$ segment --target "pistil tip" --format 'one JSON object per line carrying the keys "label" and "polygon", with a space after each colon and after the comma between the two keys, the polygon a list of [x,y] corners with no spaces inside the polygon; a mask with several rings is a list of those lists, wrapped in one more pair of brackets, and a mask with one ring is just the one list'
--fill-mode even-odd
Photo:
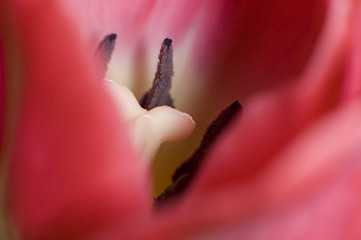
{"label": "pistil tip", "polygon": [[112,41],[116,39],[117,35],[114,33],[108,35],[109,40],[113,40]]}
{"label": "pistil tip", "polygon": [[112,33],[108,35],[99,43],[99,44],[95,54],[95,57],[99,60],[102,77],[101,75],[102,79],[105,75],[107,71],[107,67],[110,60],[115,46],[116,34]]}
{"label": "pistil tip", "polygon": [[172,44],[172,40],[168,38],[164,39],[164,44],[168,47],[170,47]]}
{"label": "pistil tip", "polygon": [[172,40],[168,38],[165,38],[162,43],[159,55],[159,60],[155,77],[152,88],[146,93],[142,97],[139,102],[142,107],[148,110],[150,110],[156,107],[166,105],[174,108],[173,100],[170,94],[171,84],[172,86],[173,64],[173,59]]}
{"label": "pistil tip", "polygon": [[159,196],[155,200],[155,205],[160,206],[162,204],[178,197],[188,188],[195,177],[199,169],[202,165],[204,161],[204,157],[207,153],[211,147],[215,140],[234,119],[238,115],[242,113],[242,108],[241,104],[237,100],[228,107],[222,111],[218,116],[211,124],[204,135],[200,145],[196,150],[191,157],[186,160],[175,172],[172,178],[172,184]]}

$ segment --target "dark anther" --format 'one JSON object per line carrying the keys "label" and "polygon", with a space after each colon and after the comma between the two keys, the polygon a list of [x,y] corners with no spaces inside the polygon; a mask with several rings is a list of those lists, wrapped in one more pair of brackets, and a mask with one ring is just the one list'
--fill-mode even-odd
{"label": "dark anther", "polygon": [[100,42],[96,51],[95,56],[98,60],[100,63],[101,70],[103,75],[102,77],[104,77],[107,70],[107,67],[111,57],[113,51],[115,46],[116,34],[109,34]]}
{"label": "dark anther", "polygon": [[164,41],[164,44],[168,47],[170,47],[172,43],[172,40],[168,38],[167,37]]}
{"label": "dark anther", "polygon": [[164,203],[168,202],[175,198],[179,196],[187,189],[191,182],[194,178],[202,163],[207,152],[210,148],[212,144],[219,135],[230,123],[234,119],[236,115],[241,114],[243,107],[236,101],[221,112],[215,120],[211,123],[203,137],[199,147],[196,150],[191,157],[186,160],[175,172],[172,178],[172,184],[159,196],[155,200],[155,205],[160,206]]}
{"label": "dark anther", "polygon": [[172,84],[173,68],[173,57],[172,40],[167,38],[162,43],[159,55],[159,60],[155,77],[152,88],[141,98],[140,103],[141,106],[146,109],[149,110],[156,107],[166,105],[174,107],[173,100],[170,95],[170,89]]}

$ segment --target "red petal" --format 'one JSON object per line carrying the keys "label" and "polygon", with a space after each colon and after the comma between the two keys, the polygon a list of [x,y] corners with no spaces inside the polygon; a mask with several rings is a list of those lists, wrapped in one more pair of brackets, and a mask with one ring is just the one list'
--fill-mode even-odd
{"label": "red petal", "polygon": [[[272,163],[270,159],[284,149],[288,143],[310,124],[326,112],[335,107],[339,97],[340,91],[339,85],[342,80],[339,75],[344,65],[345,54],[349,41],[351,21],[354,11],[351,4],[335,0],[330,5],[326,23],[316,49],[301,77],[293,83],[259,94],[244,104],[244,113],[241,121],[237,121],[234,125],[231,133],[225,134],[210,154],[208,163],[203,171],[204,175],[200,177],[200,185],[206,188],[216,186],[221,186],[227,182],[242,181],[256,173],[262,168]],[[339,27],[333,27],[337,21]]]}
{"label": "red petal", "polygon": [[[361,210],[360,206],[361,196],[358,189],[361,183],[361,166],[359,162],[361,135],[361,128],[354,128],[361,119],[361,101],[356,102],[317,122],[292,143],[290,147],[273,160],[275,164],[250,181],[225,185],[221,190],[205,192],[195,200],[194,198],[185,204],[179,211],[179,217],[175,224],[176,228],[165,223],[167,237],[171,238],[175,235],[182,234],[177,229],[193,229],[201,239],[237,239],[241,236],[245,239],[262,239],[266,236],[270,239],[339,239],[344,237],[348,239],[358,239],[361,233],[359,226],[361,219]],[[192,212],[193,218],[189,218],[188,212]],[[154,234],[160,234],[164,229]]]}
{"label": "red petal", "polygon": [[361,48],[360,44],[361,40],[361,31],[360,27],[361,21],[361,8],[359,5],[355,11],[356,13],[353,19],[353,23],[351,33],[351,43],[350,43],[347,55],[348,59],[345,65],[345,74],[342,88],[342,92],[341,99],[344,101],[352,101],[352,99],[361,95]]}
{"label": "red petal", "polygon": [[300,74],[304,68],[311,55],[316,41],[322,28],[325,14],[325,1],[319,0],[299,0],[290,2],[286,0],[279,0],[269,3],[263,0],[249,1],[215,1],[208,3],[204,11],[207,15],[202,20],[202,24],[198,32],[197,48],[201,54],[196,63],[201,66],[209,81],[213,81],[215,85],[213,90],[229,98],[249,96],[255,91],[292,78]]}
{"label": "red petal", "polygon": [[[21,75],[21,95],[16,135],[10,166],[8,201],[10,205],[10,212],[16,221],[21,232],[26,239],[78,239],[102,226],[109,224],[115,220],[127,220],[147,207],[148,198],[144,174],[140,169],[127,137],[127,132],[123,123],[117,116],[116,109],[112,101],[103,89],[91,60],[94,51],[84,48],[79,39],[79,35],[71,22],[59,11],[59,7],[52,1],[11,1],[12,8],[8,9],[15,17],[15,23],[8,19],[9,24],[14,24],[19,35],[14,37],[19,41],[9,47],[17,46],[21,52],[21,62],[16,66]],[[6,79],[10,82],[17,79]]]}

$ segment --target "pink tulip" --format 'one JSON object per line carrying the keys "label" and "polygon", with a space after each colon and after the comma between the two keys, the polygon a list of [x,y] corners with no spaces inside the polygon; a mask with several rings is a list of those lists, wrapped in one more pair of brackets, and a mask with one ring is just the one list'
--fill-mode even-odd
{"label": "pink tulip", "polygon": [[[360,79],[361,75],[361,3],[356,0],[330,0],[324,1],[298,0],[291,2],[284,0],[268,1],[195,1],[191,3],[164,1],[111,1],[107,3],[88,1],[86,7],[72,2],[5,0],[1,4],[2,28],[1,34],[5,77],[4,123],[1,156],[1,203],[5,202],[1,210],[0,230],[6,230],[3,236],[20,236],[24,239],[314,239],[360,239],[361,207],[361,164],[361,127]],[[237,117],[208,152],[205,161],[187,192],[175,202],[166,205],[157,211],[150,209],[151,201],[149,173],[145,172],[131,147],[125,123],[115,114],[115,106],[106,92],[99,87],[98,72],[92,60],[94,48],[101,38],[110,32],[118,32],[120,37],[113,61],[135,69],[115,74],[118,78],[135,75],[131,71],[148,76],[147,51],[154,48],[158,49],[160,41],[167,36],[174,38],[176,61],[175,88],[185,89],[203,87],[187,95],[175,89],[175,97],[188,113],[206,112],[208,116],[192,115],[202,123],[208,121],[215,111],[237,99],[242,101],[245,109],[242,117]]]}

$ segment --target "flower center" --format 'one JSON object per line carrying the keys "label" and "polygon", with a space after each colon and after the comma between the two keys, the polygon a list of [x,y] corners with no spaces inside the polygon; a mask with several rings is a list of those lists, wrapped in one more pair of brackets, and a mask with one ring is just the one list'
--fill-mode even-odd
{"label": "flower center", "polygon": [[[122,117],[127,122],[133,140],[133,144],[148,165],[155,156],[161,143],[165,141],[174,141],[181,140],[189,136],[194,129],[195,123],[190,116],[175,109],[172,97],[170,95],[170,91],[172,83],[173,69],[173,57],[172,40],[167,38],[162,43],[159,55],[159,60],[153,84],[150,90],[144,94],[139,103],[129,89],[124,86],[120,85],[109,79],[105,79],[104,83],[111,95],[115,100]],[[232,121],[238,115],[242,112],[242,106],[236,101],[221,112],[219,115],[211,124],[204,135],[200,145],[196,150],[175,172],[173,176],[171,185],[160,195],[155,200],[155,205],[158,207],[179,197],[186,191],[197,174],[204,160],[205,156],[215,140]],[[115,43],[116,34],[110,34],[101,42],[96,53],[97,58],[101,60],[101,67],[104,77]]]}
{"label": "flower center", "polygon": [[211,147],[215,140],[224,129],[231,123],[235,116],[241,113],[243,108],[238,101],[236,101],[221,112],[215,120],[211,123],[203,137],[199,147],[195,151],[183,164],[177,168],[173,176],[171,185],[166,188],[165,191],[156,198],[155,201],[156,206],[162,206],[166,202],[168,202],[177,198],[180,196],[187,190],[203,162],[204,158],[208,151]]}
{"label": "flower center", "polygon": [[[147,166],[152,162],[161,144],[166,141],[176,141],[181,140],[189,136],[193,131],[195,123],[190,115],[179,111],[174,108],[173,100],[170,95],[170,91],[173,72],[173,59],[172,40],[167,38],[162,42],[159,58],[158,66],[152,88],[143,96],[139,103],[131,91],[127,88],[109,79],[104,79],[103,83],[115,101],[122,119],[126,122],[134,147],[139,152],[141,160],[143,159]],[[99,46],[96,53],[97,58],[100,59],[101,68],[104,77],[115,44],[116,34],[111,34],[106,36]]]}

